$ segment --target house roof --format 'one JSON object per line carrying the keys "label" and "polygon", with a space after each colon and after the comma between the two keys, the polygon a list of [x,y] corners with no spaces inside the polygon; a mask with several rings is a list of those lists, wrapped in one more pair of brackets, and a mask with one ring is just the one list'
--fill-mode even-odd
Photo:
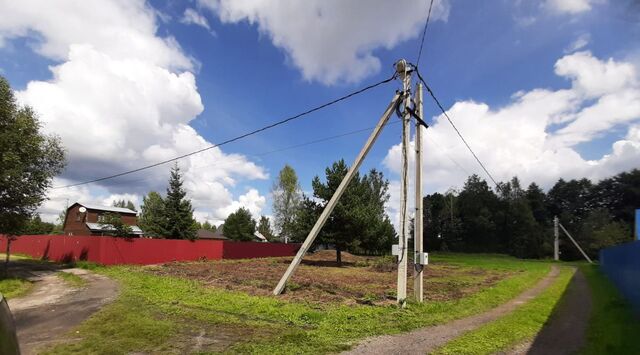
{"label": "house roof", "polygon": [[[113,226],[109,224],[99,223],[95,223],[87,222],[86,224],[88,228],[92,231],[103,232],[109,231],[113,231],[114,227]],[[132,230],[133,234],[138,235],[142,235],[143,231],[136,225],[131,225],[129,226]]]}
{"label": "house roof", "polygon": [[77,204],[82,206],[88,209],[93,210],[112,212],[130,214],[137,214],[137,212],[127,208],[108,206],[97,205],[93,204],[89,204],[78,202],[76,202]]}
{"label": "house roof", "polygon": [[202,229],[197,230],[197,235],[198,239],[210,239],[225,240],[229,240],[223,234],[218,231],[214,232],[208,230]]}

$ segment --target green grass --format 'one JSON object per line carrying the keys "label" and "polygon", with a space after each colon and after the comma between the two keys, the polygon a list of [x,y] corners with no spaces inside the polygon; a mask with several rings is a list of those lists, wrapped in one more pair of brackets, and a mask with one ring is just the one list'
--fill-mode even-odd
{"label": "green grass", "polygon": [[27,294],[32,287],[32,283],[27,280],[20,278],[11,277],[7,278],[0,278],[0,292],[4,297],[8,299],[12,298],[16,298]]}
{"label": "green grass", "polygon": [[368,336],[397,333],[444,322],[482,312],[507,301],[533,285],[549,272],[549,263],[523,261],[507,257],[491,255],[466,255],[446,254],[433,257],[432,262],[444,262],[488,269],[512,271],[512,275],[491,286],[464,298],[452,301],[435,301],[422,304],[409,303],[407,309],[399,309],[395,306],[337,305],[319,307],[309,303],[282,301],[274,297],[252,296],[243,293],[204,287],[196,281],[171,277],[151,275],[139,267],[96,267],[95,270],[119,281],[123,291],[118,300],[101,311],[84,323],[72,334],[74,341],[50,349],[50,354],[89,353],[122,354],[132,352],[150,352],[175,353],[188,352],[182,347],[195,342],[194,337],[201,331],[212,330],[207,336],[216,337],[216,333],[227,334],[232,345],[224,350],[234,353],[328,353],[347,349],[357,341]]}
{"label": "green grass", "polygon": [[87,282],[81,277],[75,274],[69,273],[70,272],[59,271],[61,272],[57,272],[57,276],[61,278],[66,282],[72,286],[78,288],[84,287],[85,286]]}
{"label": "green grass", "polygon": [[580,268],[584,273],[592,290],[593,302],[593,309],[587,334],[587,345],[582,351],[586,354],[640,354],[640,320],[634,317],[630,306],[622,297],[611,282],[601,273],[597,266],[591,266],[585,265]]}
{"label": "green grass", "polygon": [[491,354],[506,350],[515,345],[531,339],[540,331],[551,314],[555,306],[562,296],[574,272],[572,268],[562,268],[558,277],[553,284],[534,299],[519,307],[511,313],[495,321],[468,332],[443,346],[437,350],[435,354]]}

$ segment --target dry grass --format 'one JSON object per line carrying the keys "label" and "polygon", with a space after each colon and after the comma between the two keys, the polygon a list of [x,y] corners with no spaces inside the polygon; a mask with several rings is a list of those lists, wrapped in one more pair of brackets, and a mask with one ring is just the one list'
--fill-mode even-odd
{"label": "dry grass", "polygon": [[[364,257],[343,253],[343,266],[338,268],[335,259],[335,253],[331,251],[322,251],[307,256],[289,284],[283,299],[321,304],[382,304],[395,302],[395,287],[397,276],[394,259],[377,257]],[[245,292],[251,295],[269,295],[291,261],[291,258],[269,258],[263,259],[214,261],[186,263],[172,263],[159,266],[148,267],[145,271],[156,275],[174,276],[196,280],[209,287]],[[511,272],[473,268],[440,263],[426,267],[425,274],[425,296],[426,300],[441,301],[459,299],[491,285],[508,276]],[[413,285],[409,281],[409,291],[411,294]]]}

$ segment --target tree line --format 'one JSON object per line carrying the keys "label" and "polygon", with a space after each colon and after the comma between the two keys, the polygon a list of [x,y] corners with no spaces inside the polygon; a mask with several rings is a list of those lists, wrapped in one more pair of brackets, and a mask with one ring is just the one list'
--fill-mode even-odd
{"label": "tree line", "polygon": [[[556,215],[590,257],[596,258],[600,249],[633,240],[634,211],[640,205],[640,170],[636,169],[594,183],[588,179],[558,180],[546,194],[536,183],[531,183],[526,189],[522,187],[518,178],[514,177],[508,182],[499,184],[495,190],[490,188],[486,181],[475,175],[469,177],[460,192],[451,190],[445,193],[434,193],[424,197],[424,221],[425,245],[428,250],[467,252],[505,253],[522,258],[542,258],[553,256],[553,219]],[[575,260],[581,258],[579,252],[560,231],[560,244],[561,258],[565,260]]]}

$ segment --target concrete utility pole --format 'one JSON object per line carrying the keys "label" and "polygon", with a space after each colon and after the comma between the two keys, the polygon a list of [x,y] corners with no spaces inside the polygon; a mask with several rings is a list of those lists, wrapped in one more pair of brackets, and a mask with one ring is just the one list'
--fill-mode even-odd
{"label": "concrete utility pole", "polygon": [[557,216],[554,216],[554,259],[555,261],[559,261],[559,231],[558,227],[559,221]]}
{"label": "concrete utility pole", "polygon": [[587,261],[591,264],[593,263],[592,261],[579,245],[569,233],[562,224],[558,222],[558,224],[560,227],[573,243],[582,254]]}
{"label": "concrete utility pole", "polygon": [[[414,264],[414,295],[417,302],[423,302],[423,278],[424,262],[420,262],[424,255],[423,244],[423,209],[422,186],[422,128],[420,123],[416,119],[415,126],[416,130],[415,141],[415,168],[416,172],[415,181],[415,207],[414,230],[414,249],[415,253]],[[418,83],[416,90],[416,112],[417,116],[424,120],[423,113],[423,101],[422,84]]]}
{"label": "concrete utility pole", "polygon": [[407,291],[408,239],[409,228],[408,221],[408,155],[410,132],[410,121],[411,117],[408,108],[410,104],[410,81],[411,77],[409,68],[406,61],[403,59],[396,63],[396,71],[403,83],[403,92],[404,96],[403,101],[402,124],[402,148],[400,206],[400,231],[398,247],[398,268],[397,291],[397,301],[399,305],[404,307],[406,303]]}
{"label": "concrete utility pole", "polygon": [[286,283],[293,274],[299,265],[303,257],[311,246],[323,226],[346,188],[358,170],[361,164],[368,153],[397,106],[400,96],[396,93],[375,128],[338,187],[326,206],[288,268],[273,291],[273,295],[279,295],[284,290]]}

